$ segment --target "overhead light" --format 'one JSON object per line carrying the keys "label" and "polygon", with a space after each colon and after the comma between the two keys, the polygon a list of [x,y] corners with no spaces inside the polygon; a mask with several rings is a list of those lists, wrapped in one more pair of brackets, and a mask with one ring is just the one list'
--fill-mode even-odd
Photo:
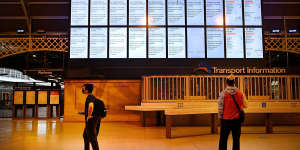
{"label": "overhead light", "polygon": [[279,33],[281,31],[278,29],[274,29],[273,28],[272,33]]}
{"label": "overhead light", "polygon": [[289,33],[296,33],[298,31],[295,29],[291,29],[290,28]]}
{"label": "overhead light", "polygon": [[37,57],[34,53],[32,56],[32,57],[36,58]]}
{"label": "overhead light", "polygon": [[19,29],[18,28],[17,33],[24,33],[25,32],[24,29]]}

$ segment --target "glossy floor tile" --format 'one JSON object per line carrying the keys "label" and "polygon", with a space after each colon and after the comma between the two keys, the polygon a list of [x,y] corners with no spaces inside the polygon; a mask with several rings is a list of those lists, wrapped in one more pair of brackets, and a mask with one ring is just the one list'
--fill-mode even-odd
{"label": "glossy floor tile", "polygon": [[[209,127],[176,127],[172,129],[173,136],[178,136],[178,138],[168,139],[165,138],[165,127],[142,127],[136,123],[121,123],[102,123],[100,136],[98,137],[100,148],[102,150],[218,150],[218,134],[214,135],[209,134]],[[83,143],[82,132],[85,124],[81,122],[64,122],[61,120],[12,120],[2,119],[0,122],[0,149],[3,150],[83,150]],[[248,134],[242,134],[241,141],[241,150],[300,150],[300,134],[290,134],[295,131],[300,131],[300,127],[276,127],[275,130],[281,133],[281,134],[253,134],[257,132],[263,132],[263,127],[245,127],[242,131]],[[232,142],[231,138],[228,142],[228,150],[231,150]],[[203,134],[199,136],[189,136],[194,134]],[[285,132],[292,132],[289,134],[283,134]]]}

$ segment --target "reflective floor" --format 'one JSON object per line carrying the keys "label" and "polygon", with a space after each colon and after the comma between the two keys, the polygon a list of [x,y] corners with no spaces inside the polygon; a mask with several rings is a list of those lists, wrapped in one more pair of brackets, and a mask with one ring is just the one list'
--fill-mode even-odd
{"label": "reflective floor", "polygon": [[[105,150],[217,150],[218,146],[218,141],[219,135],[210,135],[208,127],[177,127],[172,129],[173,136],[183,136],[195,134],[203,134],[200,136],[191,136],[168,139],[165,138],[165,131],[164,127],[142,127],[136,123],[102,123],[100,136],[98,137],[100,149]],[[14,120],[0,119],[0,149],[3,150],[83,150],[83,145],[82,132],[84,124],[80,122],[65,122],[58,120]],[[241,141],[241,150],[300,150],[300,134],[256,134],[253,132],[263,132],[264,128],[262,127],[254,128],[244,127],[243,132],[252,133],[250,134],[242,134]],[[279,132],[287,132],[300,131],[300,127],[277,127],[273,129]],[[232,145],[231,138],[228,143],[228,150],[230,150]]]}

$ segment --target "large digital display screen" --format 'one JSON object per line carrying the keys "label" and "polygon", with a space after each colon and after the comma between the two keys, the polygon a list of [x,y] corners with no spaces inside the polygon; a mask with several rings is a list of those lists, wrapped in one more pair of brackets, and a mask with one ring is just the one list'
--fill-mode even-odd
{"label": "large digital display screen", "polygon": [[242,22],[242,0],[225,0],[225,21],[226,25],[240,25],[244,24]]}
{"label": "large digital display screen", "polygon": [[224,58],[224,29],[222,28],[207,28],[206,37],[207,35],[207,57],[210,58]]}
{"label": "large digital display screen", "polygon": [[149,28],[149,43],[148,41],[149,47],[149,58],[166,58],[166,29],[164,28]]}
{"label": "large digital display screen", "polygon": [[130,0],[129,3],[129,24],[132,25],[146,25],[146,1],[136,0]]}
{"label": "large digital display screen", "polygon": [[110,28],[109,35],[109,58],[127,58],[127,28]]}
{"label": "large digital display screen", "polygon": [[242,58],[244,57],[243,44],[243,28],[226,28],[226,54],[227,58]]}
{"label": "large digital display screen", "polygon": [[70,35],[70,58],[89,58],[87,57],[88,53],[88,28],[71,28]]}
{"label": "large digital display screen", "polygon": [[263,58],[263,45],[262,28],[245,28],[245,38],[246,54],[246,58]]}
{"label": "large digital display screen", "polygon": [[168,28],[168,58],[185,58],[185,28]]}
{"label": "large digital display screen", "polygon": [[88,25],[88,11],[89,1],[85,0],[72,0],[71,5],[71,25]]}
{"label": "large digital display screen", "polygon": [[146,58],[146,28],[129,28],[129,58]]}
{"label": "large digital display screen", "polygon": [[107,1],[109,0],[91,0],[90,3],[91,1],[90,14],[90,24],[93,25],[107,25],[107,14],[108,8]]}
{"label": "large digital display screen", "polygon": [[110,13],[110,17],[109,15],[110,21],[110,25],[127,25],[127,1],[125,0],[110,0],[110,9],[109,7]]}
{"label": "large digital display screen", "polygon": [[204,28],[188,28],[187,30],[188,34],[187,32],[188,41],[187,39],[188,53],[188,58],[205,58],[205,43]]}
{"label": "large digital display screen", "polygon": [[107,28],[90,28],[90,58],[107,58]]}
{"label": "large digital display screen", "polygon": [[190,25],[204,25],[204,0],[187,0],[187,24]]}
{"label": "large digital display screen", "polygon": [[184,0],[168,0],[168,25],[184,25],[185,23],[185,9]]}
{"label": "large digital display screen", "polygon": [[165,1],[163,0],[148,0],[148,24],[151,25],[163,25],[167,24],[165,22]]}
{"label": "large digital display screen", "polygon": [[122,59],[153,59],[157,58],[164,59],[208,59],[212,58],[227,59],[235,58],[244,59],[249,58],[262,59],[264,54],[263,45],[261,0],[71,0],[70,45],[70,58],[93,59],[111,59],[115,58]]}
{"label": "large digital display screen", "polygon": [[262,25],[262,21],[261,8],[261,0],[244,0],[244,13],[245,21],[245,25],[254,25],[258,26]]}
{"label": "large digital display screen", "polygon": [[206,0],[206,24],[209,25],[223,25],[223,0]]}

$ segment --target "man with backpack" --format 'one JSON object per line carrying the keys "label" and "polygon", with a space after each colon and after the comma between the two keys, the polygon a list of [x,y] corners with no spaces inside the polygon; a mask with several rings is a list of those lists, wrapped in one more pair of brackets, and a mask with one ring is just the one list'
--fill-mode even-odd
{"label": "man with backpack", "polygon": [[226,78],[226,84],[227,86],[225,90],[221,92],[218,101],[218,115],[220,119],[221,125],[221,130],[219,144],[219,150],[227,150],[227,143],[230,132],[232,132],[233,144],[233,150],[240,150],[240,142],[241,128],[241,124],[244,120],[244,114],[243,109],[247,107],[247,102],[244,95],[238,88],[234,87],[234,83],[235,83],[233,74],[231,75]]}
{"label": "man with backpack", "polygon": [[84,148],[85,150],[89,150],[89,143],[91,143],[93,150],[99,150],[99,146],[98,143],[97,138],[99,131],[101,119],[105,117],[106,115],[106,111],[104,103],[93,95],[92,94],[93,88],[93,84],[84,84],[83,88],[82,89],[82,93],[88,95],[86,99],[85,106],[85,113],[84,111],[85,117],[85,128],[83,133],[84,143]]}

